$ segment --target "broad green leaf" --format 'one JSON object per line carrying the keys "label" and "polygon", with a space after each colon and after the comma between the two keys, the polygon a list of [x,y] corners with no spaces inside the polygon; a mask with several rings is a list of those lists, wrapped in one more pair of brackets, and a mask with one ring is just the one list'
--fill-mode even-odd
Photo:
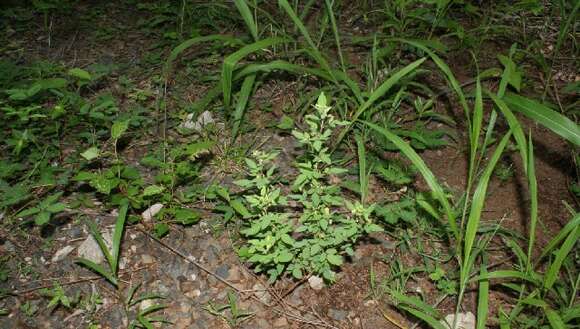
{"label": "broad green leaf", "polygon": [[145,188],[143,192],[143,197],[147,197],[160,194],[161,193],[165,190],[165,187],[160,185],[150,185]]}
{"label": "broad green leaf", "polygon": [[88,161],[90,161],[99,157],[100,153],[99,149],[96,147],[90,147],[90,148],[86,150],[82,153],[80,155],[85,159]]}
{"label": "broad green leaf", "polygon": [[92,80],[91,74],[85,70],[78,68],[73,68],[68,71],[68,73],[69,75],[77,78],[81,80],[85,80],[89,81]]}
{"label": "broad green leaf", "polygon": [[121,120],[119,121],[115,121],[112,126],[111,129],[111,138],[115,140],[118,140],[125,132],[128,129],[129,125],[129,120]]}

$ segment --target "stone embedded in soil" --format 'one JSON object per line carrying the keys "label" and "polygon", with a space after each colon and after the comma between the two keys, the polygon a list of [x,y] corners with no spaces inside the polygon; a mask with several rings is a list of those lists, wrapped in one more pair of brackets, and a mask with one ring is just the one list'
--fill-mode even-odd
{"label": "stone embedded in soil", "polygon": [[[475,329],[476,321],[474,314],[470,312],[465,313],[457,313],[457,324],[456,329]],[[442,325],[446,328],[451,328],[455,320],[455,314],[448,314],[445,319],[440,321]]]}
{"label": "stone embedded in soil", "polygon": [[345,320],[348,314],[348,312],[342,310],[332,309],[333,308],[329,309],[327,313],[329,317],[337,321],[341,321]]}
{"label": "stone embedded in soil", "polygon": [[299,306],[303,304],[303,301],[301,297],[302,293],[302,292],[305,288],[305,286],[303,285],[301,285],[295,289],[290,295],[288,301],[291,305],[295,306]]}
{"label": "stone embedded in soil", "polygon": [[160,203],[156,203],[144,211],[141,215],[144,221],[144,222],[148,222],[152,221],[153,217],[159,213],[164,206],[164,205]]}
{"label": "stone embedded in soil", "polygon": [[225,264],[221,264],[215,271],[216,275],[223,279],[228,279],[230,274],[230,269],[229,265]]}
{"label": "stone embedded in soil", "polygon": [[148,265],[148,264],[152,264],[156,261],[155,260],[152,256],[147,254],[143,254],[142,256],[141,254],[141,259],[143,264]]}
{"label": "stone embedded in soil", "polygon": [[[87,259],[94,262],[98,264],[104,261],[104,255],[100,248],[98,244],[92,235],[89,235],[81,244],[77,249],[77,253],[79,257]],[[112,243],[112,234],[109,230],[105,230],[101,232],[102,237],[105,242],[106,247],[110,250]]]}
{"label": "stone embedded in soil", "polygon": [[264,287],[261,283],[257,283],[253,285],[252,290],[254,290],[254,293],[258,299],[262,302],[266,304],[270,304],[271,298],[270,294],[266,291],[266,287]]}
{"label": "stone embedded in soil", "polygon": [[324,288],[324,283],[323,279],[317,276],[311,276],[308,280],[308,282],[311,288],[318,291]]}
{"label": "stone embedded in soil", "polygon": [[51,260],[52,263],[58,262],[62,260],[68,256],[74,249],[74,247],[69,245],[70,246],[66,246],[58,250],[54,255]]}
{"label": "stone embedded in soil", "polygon": [[281,317],[274,320],[272,325],[276,328],[287,328],[289,324],[286,318],[285,317]]}

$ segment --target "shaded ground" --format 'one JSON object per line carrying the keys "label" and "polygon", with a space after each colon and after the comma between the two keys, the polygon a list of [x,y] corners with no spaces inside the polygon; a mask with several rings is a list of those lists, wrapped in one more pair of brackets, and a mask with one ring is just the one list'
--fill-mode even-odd
{"label": "shaded ground", "polygon": [[[253,316],[241,324],[239,328],[397,328],[393,321],[410,327],[414,323],[384,304],[388,299],[377,301],[371,293],[371,269],[379,282],[389,276],[393,260],[399,259],[403,268],[419,266],[422,261],[413,245],[400,249],[409,241],[423,245],[427,251],[441,248],[443,243],[434,237],[414,232],[405,232],[398,234],[378,234],[362,242],[353,259],[344,267],[335,285],[315,291],[307,282],[282,281],[270,286],[240,262],[233,249],[236,238],[219,218],[207,211],[199,224],[190,227],[172,226],[171,231],[160,243],[147,233],[147,224],[127,227],[121,262],[121,291],[142,282],[141,290],[165,296],[161,303],[168,306],[160,313],[177,328],[229,328],[224,321],[202,309],[210,302],[225,303],[228,290],[240,293],[239,307],[252,312]],[[78,247],[88,238],[88,231],[73,218],[65,217],[48,238],[41,238],[36,230],[11,232],[1,227],[0,236],[2,256],[9,255],[8,267],[18,269],[18,276],[2,284],[2,288],[16,293],[2,301],[2,307],[9,310],[9,316],[0,317],[0,328],[86,328],[90,322],[100,324],[101,328],[124,328],[136,315],[134,310],[123,312],[123,302],[113,287],[86,270],[73,263],[76,250],[54,260],[55,254],[67,246]],[[31,21],[29,30],[11,38],[23,61],[47,59],[81,67],[93,63],[119,64],[121,73],[131,78],[134,84],[145,89],[152,84],[152,73],[161,65],[150,59],[152,53],[150,39],[135,26],[140,15],[138,11],[128,13],[111,5],[104,8],[96,30],[77,21],[55,21],[49,49],[39,21]],[[568,191],[573,176],[566,143],[545,129],[526,123],[533,132],[537,158],[536,169],[538,177],[540,216],[543,225],[538,236],[538,244],[543,244],[570,218],[562,200],[576,206]],[[495,178],[491,184],[484,220],[493,223],[500,221],[509,229],[524,235],[527,230],[527,210],[528,198],[518,156],[515,152],[504,159],[507,165],[513,165],[514,175],[505,181]],[[438,150],[425,151],[422,155],[439,180],[458,195],[464,190],[466,171],[465,146],[460,142]],[[51,312],[45,309],[48,300],[39,296],[37,288],[51,285],[54,279],[62,283],[68,295],[89,296],[98,292],[102,303],[87,301],[84,311],[73,312],[61,307]],[[266,91],[265,99],[273,100],[271,118],[280,115],[286,101],[292,103],[293,88],[282,84]],[[294,150],[292,137],[266,131],[261,137],[267,140],[270,147],[278,146],[285,150],[282,168],[292,160]],[[213,161],[222,165],[207,168],[206,178],[216,177],[226,184],[235,177],[235,163]],[[438,291],[425,275],[420,275],[408,284],[422,292],[430,304],[438,302]],[[82,210],[104,228],[113,225],[116,216],[102,207]],[[138,145],[131,146],[125,155],[137,162],[143,150],[156,141],[147,139],[155,135],[155,127]],[[183,102],[190,102],[204,93],[195,82],[182,84]],[[508,256],[500,247],[500,241],[496,241],[497,249],[489,262],[500,266]],[[376,180],[373,184],[374,198],[379,199],[393,192]],[[257,111],[248,115],[260,130],[266,121]],[[451,298],[439,300],[439,309],[452,312],[454,306]],[[107,79],[105,88],[115,92],[118,87],[117,74]],[[80,15],[86,15],[92,10],[89,4],[76,7]],[[473,310],[474,294],[470,293],[466,299],[465,308]],[[420,180],[411,186],[425,191],[426,185]],[[38,308],[33,316],[27,316],[23,309]],[[119,17],[128,17],[130,21],[120,23]],[[213,205],[208,202],[200,207],[211,209]],[[113,28],[112,38],[104,28]],[[412,237],[402,238],[403,233],[408,233]]]}

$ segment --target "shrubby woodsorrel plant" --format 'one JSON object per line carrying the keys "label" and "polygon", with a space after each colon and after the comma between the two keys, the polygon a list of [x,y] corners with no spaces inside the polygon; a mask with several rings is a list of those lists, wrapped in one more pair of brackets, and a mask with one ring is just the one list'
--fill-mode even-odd
{"label": "shrubby woodsorrel plant", "polygon": [[266,272],[272,281],[285,273],[291,273],[294,278],[302,278],[304,274],[314,274],[319,275],[332,282],[335,278],[334,269],[342,264],[344,254],[352,255],[354,244],[364,234],[382,230],[379,226],[372,223],[371,216],[374,206],[365,206],[359,202],[352,203],[344,198],[339,187],[332,185],[329,181],[330,176],[343,174],[347,170],[333,165],[328,146],[333,131],[338,127],[347,124],[334,118],[330,111],[325,95],[321,93],[315,106],[315,113],[304,116],[308,127],[305,131],[294,130],[293,134],[304,151],[304,155],[296,165],[299,173],[292,186],[292,193],[288,197],[296,201],[298,206],[292,209],[299,211],[294,213],[288,211],[287,198],[275,184],[275,167],[272,163],[277,153],[254,152],[251,159],[246,159],[249,178],[235,182],[249,193],[245,198],[252,214],[241,233],[247,240],[239,251],[239,255],[254,265],[257,272]]}

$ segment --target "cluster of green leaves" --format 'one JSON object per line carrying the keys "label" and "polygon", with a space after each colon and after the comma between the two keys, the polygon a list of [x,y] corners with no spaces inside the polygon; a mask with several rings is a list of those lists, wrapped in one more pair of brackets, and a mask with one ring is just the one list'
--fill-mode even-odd
{"label": "cluster of green leaves", "polygon": [[[353,255],[354,244],[364,234],[383,230],[371,220],[374,206],[365,206],[360,201],[352,202],[344,197],[339,186],[332,185],[329,178],[343,174],[347,171],[335,165],[331,158],[329,147],[330,140],[335,129],[346,124],[334,118],[323,92],[319,97],[313,114],[306,115],[304,119],[308,127],[303,131],[295,129],[293,133],[304,152],[295,165],[299,172],[291,187],[292,193],[288,196],[282,194],[280,186],[276,186],[275,167],[271,163],[277,154],[254,151],[254,159],[246,159],[249,179],[237,180],[237,184],[246,189],[246,193],[256,193],[245,196],[249,214],[244,222],[245,228],[239,232],[246,240],[245,244],[239,251],[240,256],[252,263],[257,272],[267,272],[271,281],[286,273],[291,273],[294,278],[302,278],[305,273],[320,275],[330,282],[335,280],[334,269],[343,264],[343,255]],[[289,197],[296,204],[294,213],[286,212]]]}

